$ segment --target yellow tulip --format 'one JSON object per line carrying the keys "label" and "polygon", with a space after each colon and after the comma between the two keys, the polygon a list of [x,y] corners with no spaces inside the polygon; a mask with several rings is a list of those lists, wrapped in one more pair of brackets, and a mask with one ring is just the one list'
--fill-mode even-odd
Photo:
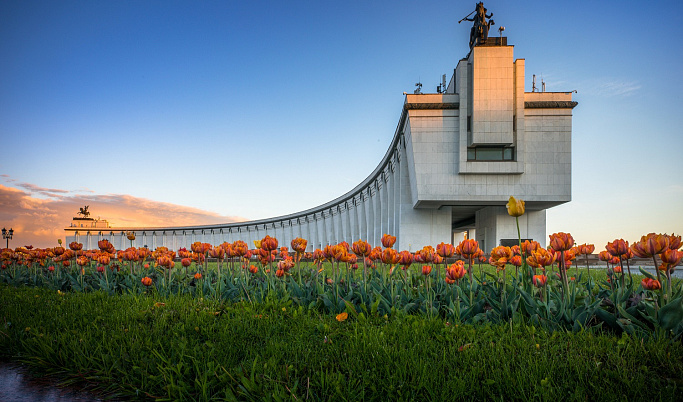
{"label": "yellow tulip", "polygon": [[525,210],[525,202],[522,200],[516,200],[513,196],[509,196],[511,197],[506,205],[508,214],[511,216],[518,217],[524,214]]}

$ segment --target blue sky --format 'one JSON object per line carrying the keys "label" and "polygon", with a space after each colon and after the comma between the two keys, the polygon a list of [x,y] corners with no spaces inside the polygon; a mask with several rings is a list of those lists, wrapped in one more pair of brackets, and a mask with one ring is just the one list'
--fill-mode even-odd
{"label": "blue sky", "polygon": [[[0,134],[3,152],[0,161],[0,226],[13,226],[37,247],[60,234],[81,202],[92,203],[91,211],[117,225],[150,222],[142,217],[175,224],[187,218],[202,223],[264,218],[295,212],[329,201],[359,184],[380,162],[396,129],[405,91],[410,92],[420,80],[426,93],[434,91],[442,73],[450,76],[459,59],[466,56],[470,24],[456,22],[473,10],[476,1],[376,1],[372,2],[230,1],[181,2],[177,1],[5,1],[0,3]],[[503,26],[517,58],[526,58],[526,89],[530,92],[532,74],[545,81],[547,91],[577,91],[573,122],[573,202],[548,210],[547,232],[568,231],[580,242],[594,242],[599,249],[618,236],[632,241],[649,232],[680,232],[683,227],[683,122],[682,79],[683,46],[677,41],[683,21],[683,5],[680,1],[658,2],[656,6],[637,1],[514,2],[488,1],[485,5],[498,26]],[[156,207],[135,209],[136,201]],[[176,221],[168,211],[184,211]]]}

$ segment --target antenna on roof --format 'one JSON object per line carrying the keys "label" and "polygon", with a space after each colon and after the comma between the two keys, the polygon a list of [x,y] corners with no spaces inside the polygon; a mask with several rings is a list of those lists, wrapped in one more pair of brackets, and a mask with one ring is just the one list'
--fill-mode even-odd
{"label": "antenna on roof", "polygon": [[416,88],[414,91],[414,94],[421,94],[422,83],[420,82],[419,82],[415,84]]}

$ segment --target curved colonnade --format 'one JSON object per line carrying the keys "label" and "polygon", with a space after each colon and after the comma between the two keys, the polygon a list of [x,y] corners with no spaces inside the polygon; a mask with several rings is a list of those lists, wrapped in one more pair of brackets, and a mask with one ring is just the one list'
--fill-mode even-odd
{"label": "curved colonnade", "polygon": [[[87,249],[97,248],[97,240],[107,239],[118,249],[124,249],[131,246],[140,247],[146,246],[152,249],[163,246],[175,251],[183,247],[188,248],[196,241],[217,245],[224,242],[245,241],[251,246],[254,240],[259,240],[268,235],[277,238],[280,246],[290,246],[291,240],[300,236],[308,241],[307,251],[344,241],[351,243],[359,239],[366,240],[374,246],[379,244],[381,236],[386,232],[398,237],[402,186],[408,186],[405,143],[402,127],[405,121],[406,108],[404,108],[399,124],[389,149],[378,166],[363,182],[347,193],[323,205],[300,212],[268,219],[212,225],[146,228],[74,228],[72,236],[67,236],[67,244],[73,240],[83,243]],[[127,239],[127,232],[133,232],[136,238],[132,242]]]}

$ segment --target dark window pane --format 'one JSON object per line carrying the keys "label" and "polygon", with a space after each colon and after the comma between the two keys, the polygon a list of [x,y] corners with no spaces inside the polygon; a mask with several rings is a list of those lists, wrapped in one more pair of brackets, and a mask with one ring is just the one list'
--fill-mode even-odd
{"label": "dark window pane", "polygon": [[467,159],[470,160],[476,160],[476,149],[470,148],[467,151]]}
{"label": "dark window pane", "polygon": [[502,148],[476,148],[476,160],[485,161],[489,161],[502,160]]}

